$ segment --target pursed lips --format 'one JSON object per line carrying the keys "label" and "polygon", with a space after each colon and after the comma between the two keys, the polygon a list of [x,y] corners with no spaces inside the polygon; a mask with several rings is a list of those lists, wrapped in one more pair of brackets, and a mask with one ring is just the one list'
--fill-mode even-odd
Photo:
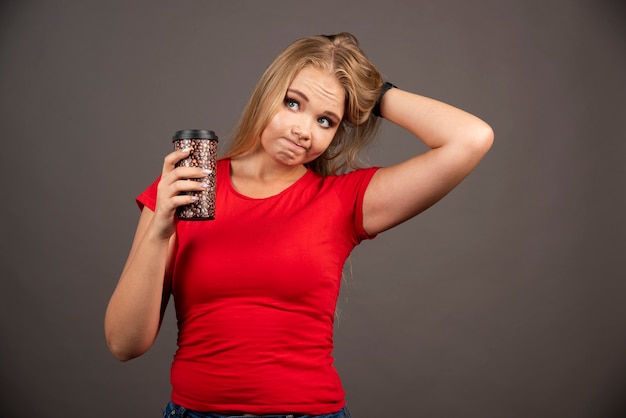
{"label": "pursed lips", "polygon": [[296,141],[288,138],[285,138],[285,140],[296,147],[297,147],[306,151],[308,148],[300,144]]}

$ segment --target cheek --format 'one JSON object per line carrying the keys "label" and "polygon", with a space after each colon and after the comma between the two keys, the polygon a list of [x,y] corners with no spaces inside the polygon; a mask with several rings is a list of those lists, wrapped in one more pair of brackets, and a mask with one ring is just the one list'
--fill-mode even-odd
{"label": "cheek", "polygon": [[332,142],[336,132],[336,130],[330,131],[325,130],[320,134],[318,134],[318,140],[315,146],[317,152],[319,149],[319,153],[323,153],[330,145]]}
{"label": "cheek", "polygon": [[270,118],[265,128],[265,131],[275,131],[277,126],[281,125],[281,118],[280,114],[276,113],[271,119]]}
{"label": "cheek", "polygon": [[281,124],[279,115],[276,115],[270,119],[265,127],[261,133],[261,138],[263,139],[267,139],[272,137],[275,136],[276,132],[278,132],[278,128]]}

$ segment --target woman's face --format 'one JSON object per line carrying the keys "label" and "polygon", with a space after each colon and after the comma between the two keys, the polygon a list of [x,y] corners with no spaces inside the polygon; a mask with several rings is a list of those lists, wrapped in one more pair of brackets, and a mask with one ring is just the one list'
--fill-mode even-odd
{"label": "woman's face", "polygon": [[289,88],[282,104],[261,134],[261,145],[274,161],[291,166],[305,164],[320,156],[329,146],[343,117],[344,109],[345,93],[335,76],[324,71],[313,67],[305,67],[297,74]]}

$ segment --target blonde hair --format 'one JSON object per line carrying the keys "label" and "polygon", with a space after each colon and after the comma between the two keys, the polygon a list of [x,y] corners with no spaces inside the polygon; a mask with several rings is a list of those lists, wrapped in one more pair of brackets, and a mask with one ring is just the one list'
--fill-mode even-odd
{"label": "blonde hair", "polygon": [[362,51],[356,38],[351,33],[343,32],[338,34],[313,36],[300,39],[288,46],[270,65],[260,79],[244,111],[229,147],[223,158],[229,158],[248,153],[257,147],[262,132],[282,104],[288,89],[296,75],[305,67],[312,66],[335,75],[345,92],[345,109],[344,116],[328,149],[319,157],[306,165],[314,171],[324,176],[334,174],[359,167],[359,152],[372,141],[380,123],[379,119],[371,113],[379,94],[383,79],[380,73]]}

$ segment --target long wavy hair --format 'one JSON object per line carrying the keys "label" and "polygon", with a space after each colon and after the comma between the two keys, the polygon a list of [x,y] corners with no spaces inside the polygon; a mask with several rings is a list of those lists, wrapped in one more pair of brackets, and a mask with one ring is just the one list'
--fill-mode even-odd
{"label": "long wavy hair", "polygon": [[335,76],[345,91],[345,107],[344,116],[330,145],[324,153],[307,164],[309,168],[323,176],[336,174],[360,167],[359,154],[373,139],[380,123],[379,118],[371,114],[383,82],[383,77],[360,48],[357,39],[351,33],[343,32],[335,35],[321,35],[302,38],[289,45],[270,65],[261,77],[241,117],[229,147],[223,158],[236,157],[252,151],[258,146],[262,132],[282,104],[288,89],[296,75],[305,67],[310,66],[329,72]]}

